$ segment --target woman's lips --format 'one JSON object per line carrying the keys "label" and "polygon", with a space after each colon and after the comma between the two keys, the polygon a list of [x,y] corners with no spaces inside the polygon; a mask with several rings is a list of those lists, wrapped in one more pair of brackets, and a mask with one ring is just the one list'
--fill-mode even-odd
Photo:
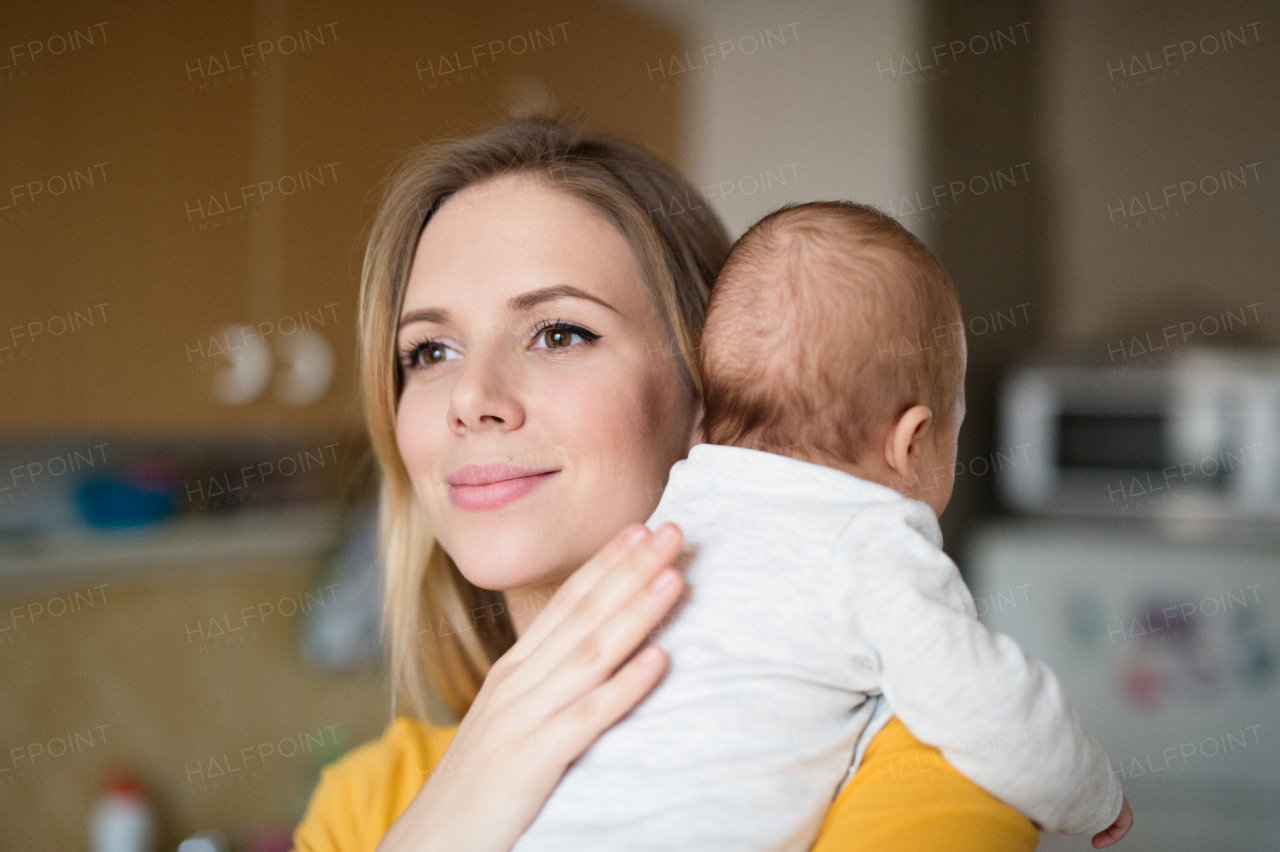
{"label": "woman's lips", "polygon": [[488,465],[463,467],[447,478],[449,498],[454,506],[466,511],[481,511],[499,508],[530,493],[556,474],[557,470],[534,472],[506,465]]}

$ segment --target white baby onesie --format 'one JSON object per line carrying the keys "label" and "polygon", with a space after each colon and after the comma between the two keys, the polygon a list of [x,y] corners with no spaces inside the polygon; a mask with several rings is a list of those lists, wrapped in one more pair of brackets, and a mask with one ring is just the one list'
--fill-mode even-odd
{"label": "white baby onesie", "polygon": [[1051,671],[1002,634],[992,634],[976,620],[973,600],[953,562],[942,552],[938,523],[928,505],[832,468],[750,449],[702,444],[674,466],[649,528],[674,521],[693,555],[686,569],[687,595],[654,638],[670,657],[669,672],[648,698],[602,736],[574,763],[512,852],[723,850],[808,850],[834,797],[870,738],[888,718],[886,703],[920,741],[937,747],[954,767],[1049,831],[1092,834],[1109,826],[1119,814],[1122,794],[1102,747],[1084,731]]}

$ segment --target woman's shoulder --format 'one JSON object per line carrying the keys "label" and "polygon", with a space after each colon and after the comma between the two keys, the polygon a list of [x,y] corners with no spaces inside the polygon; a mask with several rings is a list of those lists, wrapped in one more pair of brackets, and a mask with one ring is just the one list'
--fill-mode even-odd
{"label": "woman's shoulder", "polygon": [[323,768],[302,820],[295,829],[293,840],[296,852],[373,852],[384,834],[412,800],[431,771],[440,760],[457,726],[439,726],[417,719],[400,716],[389,723],[380,737],[359,746]]}
{"label": "woman's shoulder", "polygon": [[408,716],[398,716],[386,726],[381,736],[354,748],[322,770],[322,778],[327,773],[332,779],[357,783],[385,784],[389,775],[398,779],[402,776],[412,781],[410,774],[418,770],[429,772],[439,760],[458,726],[442,726]]}

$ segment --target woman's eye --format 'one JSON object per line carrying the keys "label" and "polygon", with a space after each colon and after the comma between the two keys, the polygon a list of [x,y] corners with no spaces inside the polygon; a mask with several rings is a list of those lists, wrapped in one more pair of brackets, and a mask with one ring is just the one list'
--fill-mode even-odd
{"label": "woman's eye", "polygon": [[534,348],[558,349],[565,348],[581,343],[595,341],[599,336],[578,326],[567,324],[555,324],[547,327],[538,333]]}
{"label": "woman's eye", "polygon": [[582,337],[566,329],[562,328],[551,328],[543,332],[540,337],[541,341],[545,344],[546,348],[559,348],[572,345],[574,337]]}
{"label": "woman's eye", "polygon": [[448,360],[453,360],[461,356],[450,347],[438,341],[426,341],[411,348],[408,352],[406,358],[407,365],[410,369],[429,366]]}

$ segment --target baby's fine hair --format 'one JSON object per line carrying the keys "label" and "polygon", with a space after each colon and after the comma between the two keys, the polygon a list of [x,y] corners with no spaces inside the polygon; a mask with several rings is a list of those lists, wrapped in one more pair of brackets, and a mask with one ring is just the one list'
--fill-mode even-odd
{"label": "baby's fine hair", "polygon": [[700,350],[705,399],[704,429],[709,443],[753,448],[816,461],[857,462],[876,430],[918,403],[933,409],[936,429],[951,424],[964,376],[965,346],[957,288],[930,251],[898,222],[872,207],[839,201],[788,205],[758,220],[734,245],[710,293]]}

